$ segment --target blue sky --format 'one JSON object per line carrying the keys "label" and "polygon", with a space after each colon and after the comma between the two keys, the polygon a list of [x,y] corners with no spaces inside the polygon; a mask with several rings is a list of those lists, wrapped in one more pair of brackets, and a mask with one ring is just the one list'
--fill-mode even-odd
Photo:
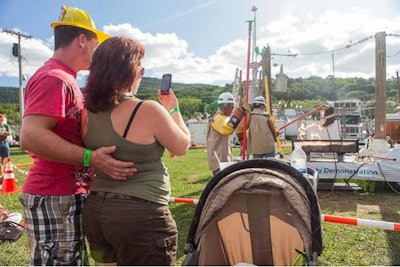
{"label": "blue sky", "polygon": [[[22,39],[22,72],[27,78],[52,55],[53,43],[53,32],[49,25],[57,20],[62,4],[82,8],[90,14],[98,28],[112,35],[123,35],[131,37],[144,44],[146,48],[145,62],[146,76],[160,78],[165,71],[173,74],[173,81],[185,83],[201,83],[221,85],[233,82],[236,68],[241,69],[245,78],[248,38],[248,20],[253,19],[256,14],[256,45],[261,48],[270,45],[273,58],[272,77],[279,72],[279,65],[283,65],[284,72],[291,78],[316,76],[325,77],[333,74],[337,77],[358,77],[369,78],[375,76],[375,33],[385,31],[388,35],[386,39],[387,49],[387,77],[394,77],[400,68],[400,20],[400,1],[390,0],[346,0],[328,1],[306,0],[169,0],[98,0],[94,1],[60,0],[0,0],[0,85],[18,87],[18,60],[11,55],[12,44],[18,41],[16,36],[1,32],[1,29],[15,30],[34,37],[28,40]],[[85,71],[79,75],[79,84],[84,84]],[[253,6],[258,7],[256,13],[251,12]],[[299,54],[295,57],[288,57],[287,54]],[[364,42],[356,43],[364,38],[368,39]],[[256,61],[262,60],[257,56]],[[351,48],[341,49],[347,46]]]}

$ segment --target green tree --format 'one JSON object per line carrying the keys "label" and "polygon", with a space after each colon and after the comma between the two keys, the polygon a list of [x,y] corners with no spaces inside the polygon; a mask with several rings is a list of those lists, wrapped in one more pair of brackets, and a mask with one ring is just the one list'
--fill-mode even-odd
{"label": "green tree", "polygon": [[20,124],[20,119],[21,121],[19,109],[19,104],[6,104],[0,103],[0,112],[4,113],[6,114],[7,122],[8,124],[12,125],[16,124]]}
{"label": "green tree", "polygon": [[202,101],[201,99],[187,98],[180,98],[179,100],[179,104],[181,112],[182,115],[185,120],[187,120],[196,112],[200,112],[198,111],[202,109]]}
{"label": "green tree", "polygon": [[357,99],[361,101],[366,101],[368,98],[368,94],[365,92],[361,90],[353,90],[355,91],[351,91],[346,94],[346,99]]}

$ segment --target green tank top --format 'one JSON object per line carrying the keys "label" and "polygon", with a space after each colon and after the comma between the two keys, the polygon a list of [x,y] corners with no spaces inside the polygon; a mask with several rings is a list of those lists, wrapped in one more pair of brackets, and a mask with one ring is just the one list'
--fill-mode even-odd
{"label": "green tank top", "polygon": [[[110,192],[129,195],[164,205],[168,205],[170,190],[169,174],[162,160],[164,149],[157,141],[151,144],[140,144],[131,142],[122,137],[113,129],[111,119],[112,109],[107,111],[95,113],[88,112],[89,120],[89,127],[86,135],[84,138],[84,142],[87,148],[94,150],[101,147],[115,145],[117,146],[117,150],[112,156],[118,160],[134,162],[138,171],[134,175],[129,177],[124,181],[115,180],[108,176],[102,173],[97,173],[91,185],[91,191]],[[120,101],[125,101],[133,97],[126,96]]]}

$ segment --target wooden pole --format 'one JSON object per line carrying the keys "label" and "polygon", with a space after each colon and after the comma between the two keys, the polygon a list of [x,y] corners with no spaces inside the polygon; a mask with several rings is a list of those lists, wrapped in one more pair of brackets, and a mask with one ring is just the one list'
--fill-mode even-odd
{"label": "wooden pole", "polygon": [[398,97],[400,100],[400,84],[399,73],[400,72],[396,71],[397,78],[397,82],[398,88],[397,87],[398,91]]}
{"label": "wooden pole", "polygon": [[375,55],[376,79],[376,89],[375,96],[376,94],[375,117],[375,139],[386,139],[386,131],[385,127],[386,119],[386,93],[387,89],[386,80],[386,45],[385,41],[386,33],[384,32],[380,32],[375,34],[375,47],[376,51]]}

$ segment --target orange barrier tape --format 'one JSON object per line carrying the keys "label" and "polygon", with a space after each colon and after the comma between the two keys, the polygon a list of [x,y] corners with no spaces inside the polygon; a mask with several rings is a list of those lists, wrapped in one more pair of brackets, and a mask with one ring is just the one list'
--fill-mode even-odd
{"label": "orange barrier tape", "polygon": [[33,164],[33,162],[28,162],[30,163],[15,164],[13,165],[17,167],[25,166]]}
{"label": "orange barrier tape", "polygon": [[[358,226],[363,226],[395,231],[400,231],[400,223],[372,220],[366,219],[362,219],[347,217],[328,215],[321,214],[321,221],[326,222],[336,223],[343,224]],[[172,202],[190,204],[194,204],[194,205],[198,204],[198,199],[181,198],[175,197],[170,197],[168,201]]]}

